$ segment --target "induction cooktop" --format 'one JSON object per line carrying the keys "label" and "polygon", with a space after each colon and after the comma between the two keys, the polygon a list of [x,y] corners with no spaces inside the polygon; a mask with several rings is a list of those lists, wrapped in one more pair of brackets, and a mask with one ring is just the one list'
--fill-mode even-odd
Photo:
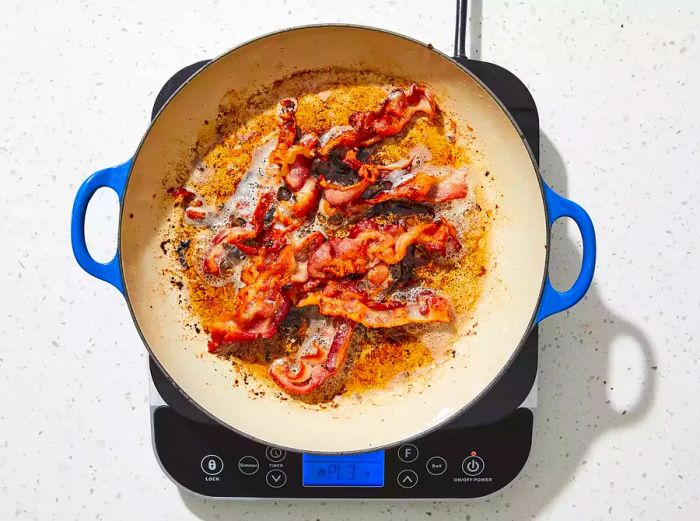
{"label": "induction cooktop", "polygon": [[[150,394],[152,438],[155,454],[163,470],[179,487],[203,496],[232,499],[255,498],[276,499],[312,498],[325,499],[466,499],[483,497],[501,489],[514,479],[525,465],[531,448],[536,395],[538,332],[535,327],[512,364],[497,383],[470,409],[447,425],[412,442],[388,449],[353,455],[323,455],[295,453],[264,445],[240,435],[219,424],[203,413],[178,391],[154,361],[150,360],[151,390]],[[519,125],[535,156],[539,161],[539,120],[534,100],[525,86],[515,75],[498,65],[469,59],[460,54],[454,59],[473,73],[499,97]],[[167,81],[156,98],[152,114],[153,118],[176,89],[209,61],[204,60],[185,67]]]}

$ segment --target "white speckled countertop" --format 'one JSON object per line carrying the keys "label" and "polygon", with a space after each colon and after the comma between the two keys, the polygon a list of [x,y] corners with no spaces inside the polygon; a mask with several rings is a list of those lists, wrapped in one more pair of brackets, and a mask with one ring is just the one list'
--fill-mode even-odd
{"label": "white speckled countertop", "polygon": [[[480,58],[501,64],[517,74],[531,90],[541,111],[543,176],[554,188],[584,205],[598,224],[599,262],[595,283],[586,299],[572,310],[547,320],[541,328],[538,404],[533,451],[524,472],[509,486],[486,500],[467,503],[329,503],[212,502],[181,494],[159,469],[150,444],[146,355],[121,297],[114,289],[84,274],[73,261],[69,243],[69,212],[77,186],[89,173],[129,157],[147,125],[152,101],[163,82],[181,66],[217,54],[255,35],[305,23],[346,21],[393,29],[451,52],[454,9],[452,1],[254,2],[170,2],[167,9],[131,0],[110,6],[103,2],[70,0],[37,2],[4,0],[0,9],[0,167],[5,205],[2,226],[0,347],[0,519],[196,519],[305,520],[376,519],[379,515],[400,519],[697,520],[700,503],[700,351],[698,215],[700,119],[700,19],[693,1],[653,2],[484,2]],[[116,197],[99,193],[87,219],[91,245],[107,259],[116,237]],[[574,226],[557,225],[552,268],[559,280],[571,281],[579,264]]]}

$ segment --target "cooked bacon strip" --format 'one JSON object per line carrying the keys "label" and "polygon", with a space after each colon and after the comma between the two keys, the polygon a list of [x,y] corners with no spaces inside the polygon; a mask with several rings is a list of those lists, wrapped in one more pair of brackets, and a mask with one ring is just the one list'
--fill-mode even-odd
{"label": "cooked bacon strip", "polygon": [[295,245],[295,260],[297,263],[297,268],[292,278],[292,281],[297,282],[305,282],[309,279],[307,267],[308,261],[314,251],[322,244],[326,241],[326,237],[320,232],[316,231],[307,236]]}
{"label": "cooked bacon strip", "polygon": [[204,205],[204,200],[193,191],[184,187],[170,188],[169,191],[176,201],[181,201],[185,207],[185,217],[190,220],[189,224],[201,224],[213,210],[212,207]]}
{"label": "cooked bacon strip", "polygon": [[409,168],[413,158],[408,158],[400,162],[394,163],[390,165],[378,165],[367,163],[363,163],[357,159],[357,151],[352,149],[345,154],[343,162],[351,168],[356,171],[360,180],[356,183],[349,185],[341,185],[328,182],[322,175],[319,179],[319,183],[324,189],[324,197],[331,206],[342,206],[359,199],[364,192],[368,188],[387,173],[394,170]]}
{"label": "cooked bacon strip", "polygon": [[298,128],[296,121],[297,101],[291,98],[287,98],[280,101],[278,105],[278,140],[275,149],[270,153],[269,163],[280,167],[280,174],[291,189],[295,191],[302,187],[310,171],[311,161],[315,154],[315,150],[318,144],[318,137],[312,133],[306,134],[295,144]]}
{"label": "cooked bacon strip", "polygon": [[325,348],[320,342],[312,340],[308,347],[302,346],[295,362],[286,357],[275,360],[271,365],[269,371],[272,378],[278,385],[291,394],[301,395],[309,393],[320,386],[341,369],[345,363],[354,328],[356,324],[350,320],[334,319],[335,333],[329,347]]}
{"label": "cooked bacon strip", "polygon": [[218,275],[220,272],[219,265],[227,250],[225,244],[232,244],[248,255],[253,255],[259,252],[260,248],[266,246],[272,249],[280,249],[272,244],[280,245],[284,243],[283,238],[284,234],[300,226],[308,215],[315,210],[320,196],[317,179],[309,176],[307,171],[305,183],[289,201],[280,201],[274,215],[274,220],[287,227],[286,230],[268,229],[268,236],[262,238],[261,244],[246,244],[252,239],[259,238],[265,226],[265,216],[272,206],[275,198],[273,193],[268,191],[263,193],[255,209],[251,223],[240,226],[227,228],[218,233],[212,241],[213,246],[204,263],[204,273]]}
{"label": "cooked bacon strip", "polygon": [[[371,183],[375,182],[379,175],[381,166],[361,162],[357,157],[357,150],[351,149],[345,153],[342,162],[356,172],[361,181],[368,181]],[[332,183],[327,181],[324,176],[320,176],[319,180],[321,185],[325,189],[332,189],[340,191],[350,190],[355,185],[344,185]],[[386,169],[391,170],[392,166]]]}
{"label": "cooked bacon strip", "polygon": [[[208,352],[213,353],[218,352],[223,345],[244,341],[251,341],[261,338],[270,338],[276,333],[279,326],[288,313],[291,302],[278,292],[274,301],[267,301],[265,308],[258,311],[261,319],[256,322],[242,326],[236,313],[222,314],[218,321],[211,326],[210,331],[211,338],[208,343]],[[265,294],[260,296],[264,298]]]}
{"label": "cooked bacon strip", "polygon": [[294,255],[296,263],[296,268],[289,280],[294,283],[304,283],[309,280],[308,267],[307,269],[308,261],[313,252],[327,239],[321,232],[313,232],[307,236],[294,246]]}
{"label": "cooked bacon strip", "polygon": [[241,274],[241,279],[246,285],[237,292],[232,308],[236,311],[224,314],[210,328],[211,339],[209,343],[209,352],[219,351],[220,346],[238,341],[249,341],[259,338],[268,338],[274,335],[289,311],[291,303],[285,289],[287,285],[305,282],[309,279],[306,266],[311,252],[326,240],[321,232],[314,232],[294,245],[286,245],[278,252],[260,256],[255,263],[248,264]]}
{"label": "cooked bacon strip", "polygon": [[357,112],[351,115],[349,119],[349,128],[345,127],[341,130],[332,129],[320,138],[319,154],[323,157],[327,156],[334,148],[341,146],[351,148],[370,145],[385,138],[399,133],[414,115],[421,112],[432,118],[438,109],[433,94],[422,86],[411,84],[406,90],[398,89],[391,92],[379,109],[375,111]]}
{"label": "cooked bacon strip", "polygon": [[294,194],[293,198],[287,201],[280,201],[275,214],[275,220],[287,227],[296,228],[303,224],[305,218],[316,209],[320,195],[320,192],[317,180],[313,177],[307,177],[302,187]]}
{"label": "cooked bacon strip", "polygon": [[466,197],[467,193],[467,186],[465,181],[458,172],[440,177],[434,176],[424,172],[418,172],[417,174],[399,185],[382,192],[364,202],[371,204],[376,204],[384,201],[404,199],[416,202],[439,203]]}
{"label": "cooked bacon strip", "polygon": [[315,149],[318,144],[318,137],[312,132],[301,137],[298,144],[290,146],[283,158],[280,158],[281,168],[281,173],[284,178],[287,185],[294,191],[299,190],[304,184],[309,175],[312,160],[315,155]]}
{"label": "cooked bacon strip", "polygon": [[320,313],[327,316],[343,317],[362,324],[370,328],[385,328],[401,326],[411,323],[450,322],[451,318],[451,310],[448,300],[428,290],[423,290],[416,295],[414,300],[407,302],[392,300],[380,302],[375,302],[368,299],[366,294],[353,288],[352,285],[330,281],[322,291],[313,292],[297,303],[298,307],[317,305]]}
{"label": "cooked bacon strip", "polygon": [[242,251],[247,254],[251,254],[256,252],[258,248],[253,248],[244,243],[246,240],[253,239],[259,235],[262,231],[264,226],[264,218],[273,203],[274,195],[270,192],[264,192],[256,206],[251,222],[240,226],[225,228],[214,237],[212,241],[212,248],[204,261],[203,268],[205,273],[216,275],[220,275],[220,262],[227,252],[226,245],[235,245]]}
{"label": "cooked bacon strip", "polygon": [[454,228],[451,224],[443,220],[430,223],[413,225],[408,228],[404,225],[388,225],[381,229],[370,219],[357,224],[346,238],[334,238],[320,246],[309,259],[308,268],[310,276],[317,279],[340,278],[350,274],[365,273],[379,262],[389,265],[398,263],[404,258],[409,247],[414,244],[423,246],[428,252],[446,255],[448,247],[457,249],[461,247]]}
{"label": "cooked bacon strip", "polygon": [[342,189],[325,189],[323,195],[326,201],[333,207],[337,207],[346,205],[360,198],[361,194],[372,184],[368,181],[364,180]]}
{"label": "cooked bacon strip", "polygon": [[239,290],[235,297],[232,307],[235,311],[221,316],[219,320],[210,327],[209,352],[215,352],[223,345],[238,341],[249,341],[260,338],[269,338],[276,333],[279,325],[286,316],[290,307],[290,300],[281,290],[296,270],[293,246],[287,245],[273,259],[262,259],[263,269],[248,270],[247,279],[255,278],[250,283]]}
{"label": "cooked bacon strip", "polygon": [[292,98],[286,98],[279,101],[277,109],[278,123],[278,140],[275,148],[270,155],[270,163],[275,164],[281,167],[287,152],[294,143],[298,129],[296,119],[297,101]]}
{"label": "cooked bacon strip", "polygon": [[177,188],[172,188],[168,190],[172,195],[175,200],[181,200],[186,205],[197,198],[197,195],[192,191],[182,186]]}

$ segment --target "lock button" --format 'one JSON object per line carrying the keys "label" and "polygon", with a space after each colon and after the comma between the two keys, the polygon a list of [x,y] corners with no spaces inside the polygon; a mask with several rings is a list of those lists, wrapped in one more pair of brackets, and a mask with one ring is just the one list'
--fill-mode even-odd
{"label": "lock button", "polygon": [[202,470],[205,474],[213,476],[221,473],[223,469],[223,461],[219,456],[215,455],[206,455],[202,460],[200,465]]}

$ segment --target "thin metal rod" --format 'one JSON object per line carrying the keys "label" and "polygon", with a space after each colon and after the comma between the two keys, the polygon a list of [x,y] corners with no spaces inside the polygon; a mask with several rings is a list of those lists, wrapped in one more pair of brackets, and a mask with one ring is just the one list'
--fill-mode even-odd
{"label": "thin metal rod", "polygon": [[468,4],[468,0],[456,0],[456,25],[455,34],[454,53],[456,57],[466,57],[466,52],[465,48],[466,42],[466,33],[468,17],[467,18]]}

